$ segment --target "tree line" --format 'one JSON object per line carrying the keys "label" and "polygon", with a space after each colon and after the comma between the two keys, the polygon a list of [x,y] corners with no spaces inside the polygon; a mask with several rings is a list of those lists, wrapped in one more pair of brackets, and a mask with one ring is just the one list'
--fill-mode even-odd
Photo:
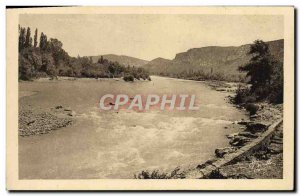
{"label": "tree line", "polygon": [[47,35],[41,31],[38,42],[38,29],[35,29],[34,34],[32,39],[30,26],[26,28],[19,26],[19,80],[30,80],[42,77],[48,77],[55,78],[58,76],[81,77],[98,78],[106,78],[123,77],[127,81],[133,81],[134,79],[138,79],[150,80],[149,73],[142,68],[138,68],[122,65],[117,62],[111,62],[101,56],[97,62],[93,62],[91,57],[71,57],[63,48],[62,42],[57,39],[53,38],[48,39]]}
{"label": "tree line", "polygon": [[152,73],[162,76],[177,78],[189,80],[194,80],[198,81],[211,80],[225,81],[232,82],[245,82],[246,80],[243,74],[237,75],[239,74],[227,74],[222,72],[214,71],[213,68],[207,69],[209,68],[199,68],[201,69],[193,70],[194,69],[185,70],[181,72],[177,73],[172,73],[164,72]]}

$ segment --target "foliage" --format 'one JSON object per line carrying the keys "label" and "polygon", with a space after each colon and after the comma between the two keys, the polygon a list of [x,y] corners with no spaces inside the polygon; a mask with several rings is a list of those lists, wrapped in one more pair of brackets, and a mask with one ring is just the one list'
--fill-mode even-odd
{"label": "foliage", "polygon": [[19,51],[22,51],[25,45],[26,33],[26,32],[25,28],[23,28],[19,26],[19,41],[18,43]]}
{"label": "foliage", "polygon": [[187,71],[183,71],[177,74],[172,74],[164,72],[158,73],[158,75],[170,77],[186,79],[191,80],[195,80],[199,81],[208,80],[227,81],[232,82],[245,82],[245,79],[242,74],[240,75],[232,74],[227,74],[220,72],[215,72],[207,71],[207,70],[203,68],[196,71],[191,70]]}
{"label": "foliage", "polygon": [[40,41],[39,46],[41,50],[45,51],[47,48],[48,43],[47,40],[47,36],[42,32],[40,36]]}
{"label": "foliage", "polygon": [[283,65],[282,63],[278,63],[274,65],[273,69],[273,73],[271,76],[270,86],[268,99],[273,103],[283,103],[283,92],[284,88],[283,73]]}
{"label": "foliage", "polygon": [[250,114],[251,115],[252,115],[256,114],[257,110],[258,112],[259,106],[256,105],[252,103],[247,103],[245,107],[248,112],[249,110]]}
{"label": "foliage", "polygon": [[283,64],[275,60],[275,59],[270,53],[268,45],[264,42],[260,40],[256,40],[253,45],[251,45],[249,53],[252,56],[250,60],[246,65],[239,67],[239,71],[246,72],[246,75],[249,79],[248,83],[252,86],[248,89],[238,90],[235,99],[237,103],[248,103],[250,102],[267,100],[273,103],[283,103]]}
{"label": "foliage", "polygon": [[31,31],[29,27],[27,29],[25,41],[24,46],[26,48],[33,46],[32,45]]}
{"label": "foliage", "polygon": [[149,170],[142,171],[136,175],[135,173],[134,177],[136,179],[170,179],[183,178],[183,174],[179,172],[181,168],[177,167],[169,174],[165,172],[160,172],[159,170],[147,171]]}
{"label": "foliage", "polygon": [[111,62],[101,56],[97,63],[93,63],[92,59],[87,57],[70,57],[68,53],[63,48],[63,43],[57,39],[53,38],[48,39],[46,35],[42,32],[40,36],[39,46],[38,44],[37,37],[38,29],[35,30],[34,39],[34,44],[32,45],[31,31],[29,27],[26,29],[19,26],[19,79],[24,80],[29,80],[40,77],[47,77],[55,78],[58,76],[81,77],[100,78],[110,78],[126,76],[132,82],[134,78],[138,79],[151,80],[148,72],[141,68],[136,69],[135,67],[126,67],[116,62]]}
{"label": "foliage", "polygon": [[34,36],[34,47],[37,47],[37,41],[38,37],[37,39],[38,34],[38,30],[36,28]]}
{"label": "foliage", "polygon": [[133,75],[125,75],[123,78],[124,81],[129,82],[133,82],[134,80],[134,79]]}

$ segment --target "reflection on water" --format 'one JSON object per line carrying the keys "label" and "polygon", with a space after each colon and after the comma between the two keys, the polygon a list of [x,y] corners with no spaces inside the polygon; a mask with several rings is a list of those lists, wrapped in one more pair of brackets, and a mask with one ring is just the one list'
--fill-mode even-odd
{"label": "reflection on water", "polygon": [[[214,155],[214,149],[228,145],[228,141],[225,135],[233,132],[237,127],[231,123],[246,116],[225,101],[226,93],[217,92],[200,82],[188,81],[157,77],[152,77],[152,82],[144,82],[126,83],[122,81],[108,80],[101,81],[89,80],[20,83],[20,91],[38,91],[38,94],[20,99],[20,104],[30,105],[37,108],[49,108],[58,105],[70,107],[77,113],[76,120],[73,125],[42,136],[33,136],[19,139],[19,154],[20,178],[60,178],[64,179],[77,178],[132,178],[134,173],[144,169],[156,169],[171,170],[178,166],[185,167],[194,166]],[[121,93],[133,95],[138,94],[196,94],[196,103],[201,108],[197,111],[164,111],[154,110],[145,112],[123,111],[99,111],[98,106],[99,98],[106,93],[115,94]]]}

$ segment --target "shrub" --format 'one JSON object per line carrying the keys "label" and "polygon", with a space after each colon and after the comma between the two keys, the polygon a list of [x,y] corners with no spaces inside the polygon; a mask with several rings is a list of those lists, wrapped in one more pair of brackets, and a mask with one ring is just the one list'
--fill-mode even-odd
{"label": "shrub", "polygon": [[240,85],[239,84],[237,91],[236,90],[236,95],[234,96],[233,101],[236,104],[241,104],[250,102],[254,102],[255,101],[255,97],[251,96],[250,95],[250,90],[248,88],[244,87],[243,87]]}
{"label": "shrub", "polygon": [[140,174],[134,175],[135,180],[136,179],[174,179],[183,178],[183,173],[179,173],[180,169],[181,168],[177,167],[169,174],[165,172],[160,172],[159,170],[147,171],[148,170],[144,171],[144,170],[139,173]]}
{"label": "shrub", "polygon": [[19,55],[19,79],[22,80],[31,80],[34,76],[35,78],[35,72],[34,68],[27,59],[26,60],[23,56]]}
{"label": "shrub", "polygon": [[134,80],[134,79],[133,75],[125,75],[123,78],[124,81],[129,82],[133,82]]}
{"label": "shrub", "polygon": [[252,103],[248,103],[248,105],[247,103],[245,107],[246,109],[246,110],[250,112],[250,115],[252,115],[256,114],[257,110],[258,112],[259,106],[256,105]]}

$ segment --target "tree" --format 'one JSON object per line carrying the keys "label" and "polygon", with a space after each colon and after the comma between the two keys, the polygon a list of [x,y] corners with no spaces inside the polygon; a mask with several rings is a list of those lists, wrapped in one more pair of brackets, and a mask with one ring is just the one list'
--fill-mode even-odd
{"label": "tree", "polygon": [[104,62],[103,56],[101,56],[98,60],[99,65],[100,64],[103,64]]}
{"label": "tree", "polygon": [[31,36],[29,39],[29,47],[32,47],[32,41],[33,41]]}
{"label": "tree", "polygon": [[38,29],[36,28],[34,36],[34,47],[38,47],[37,46],[38,41],[37,43],[37,35],[38,37],[37,33],[38,35]]}
{"label": "tree", "polygon": [[253,86],[251,87],[252,91],[254,91],[259,88],[265,85],[266,84],[270,84],[270,81],[272,72],[272,68],[275,62],[273,58],[270,54],[268,45],[264,42],[261,40],[256,40],[252,46],[251,44],[250,50],[248,54],[253,56],[252,57],[249,63],[243,66],[239,67],[239,70],[242,71],[247,72],[247,76],[250,78],[249,83]]}
{"label": "tree", "polygon": [[29,26],[27,29],[25,41],[25,47],[24,45],[25,48],[30,47],[32,46],[31,31]]}
{"label": "tree", "polygon": [[40,47],[42,50],[43,46],[44,41],[43,43],[44,36],[43,31],[40,36],[39,48]]}
{"label": "tree", "polygon": [[19,59],[18,57],[19,65],[19,79],[24,80],[30,80],[33,76],[33,68],[28,60],[25,58],[19,53]]}
{"label": "tree", "polygon": [[24,48],[26,37],[26,32],[25,28],[20,27],[19,36],[19,51],[22,51]]}
{"label": "tree", "polygon": [[274,57],[270,53],[269,48],[267,44],[261,40],[256,40],[252,46],[251,44],[250,50],[248,54],[252,56],[250,60],[246,65],[239,67],[239,70],[242,71],[247,72],[247,76],[250,79],[248,83],[252,85],[249,92],[244,92],[244,93],[248,99],[251,95],[252,96],[251,100],[264,100],[266,99],[274,103],[277,102],[277,103],[282,102],[283,90],[283,73],[282,64],[276,61]]}
{"label": "tree", "polygon": [[61,64],[61,63],[65,64],[69,64],[70,60],[68,53],[61,47],[63,46],[62,42],[57,39],[50,38],[50,41],[48,43],[48,48],[50,52],[51,52],[53,57],[56,64]]}
{"label": "tree", "polygon": [[47,37],[42,31],[40,38],[40,43],[39,48],[40,46],[41,50],[45,51],[47,48],[48,42],[47,41]]}

